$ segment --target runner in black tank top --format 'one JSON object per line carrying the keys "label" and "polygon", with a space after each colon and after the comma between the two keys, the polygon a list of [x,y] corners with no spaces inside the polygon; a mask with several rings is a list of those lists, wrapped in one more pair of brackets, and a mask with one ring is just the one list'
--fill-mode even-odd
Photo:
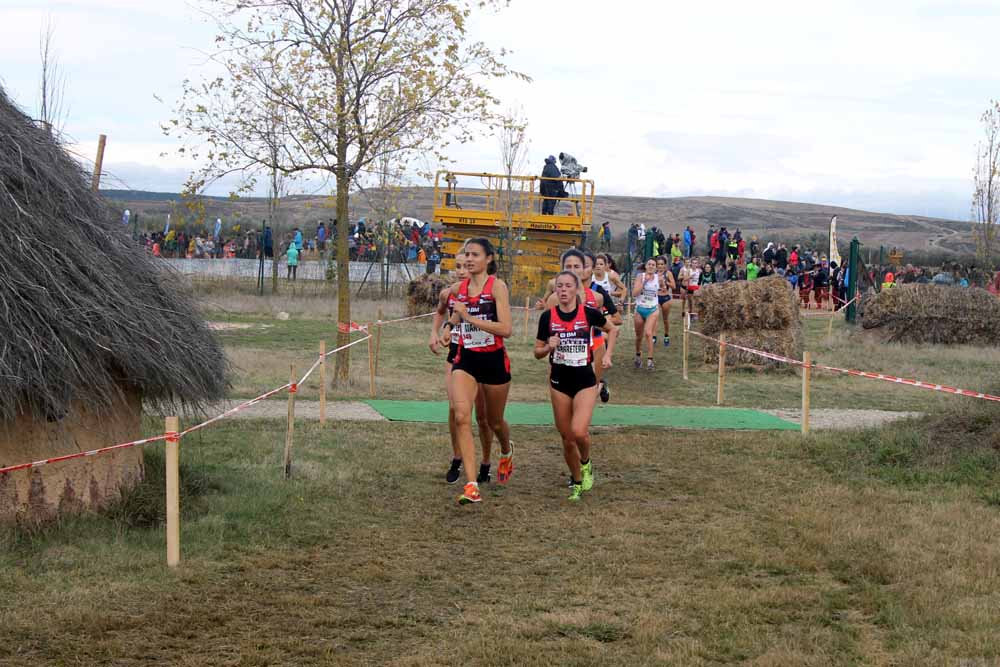
{"label": "runner in black tank top", "polygon": [[550,394],[556,426],[562,438],[564,458],[571,472],[571,502],[580,500],[583,492],[591,490],[593,483],[593,470],[590,454],[591,446],[589,432],[590,423],[597,398],[597,382],[592,365],[592,332],[596,328],[609,333],[612,327],[600,311],[584,305],[579,298],[580,279],[572,271],[564,271],[555,278],[557,305],[541,315],[534,350],[536,360],[548,356],[550,364]]}

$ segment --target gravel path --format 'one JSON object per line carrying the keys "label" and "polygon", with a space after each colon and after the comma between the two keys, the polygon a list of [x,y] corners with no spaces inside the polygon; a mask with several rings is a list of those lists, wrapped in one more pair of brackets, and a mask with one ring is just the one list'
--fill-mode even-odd
{"label": "gravel path", "polygon": [[[821,430],[845,430],[860,429],[878,426],[895,421],[912,417],[923,416],[918,412],[913,412],[853,409],[810,409],[810,428]],[[801,409],[778,409],[761,411],[795,423],[800,423],[801,417]]]}
{"label": "gravel path", "polygon": [[[842,409],[811,409],[810,414],[810,427],[817,430],[846,430],[872,427],[911,417],[920,417],[920,412],[901,412],[877,410]],[[365,403],[353,401],[329,401],[327,408],[328,420],[363,421],[387,421],[384,417]],[[242,419],[275,418],[284,419],[287,415],[287,404],[285,400],[270,400],[257,404],[233,416]],[[317,401],[296,401],[296,419],[319,420],[319,405]],[[760,411],[799,424],[801,413],[800,409],[777,409]],[[218,414],[238,405],[238,401],[224,401],[211,406],[208,415]]]}

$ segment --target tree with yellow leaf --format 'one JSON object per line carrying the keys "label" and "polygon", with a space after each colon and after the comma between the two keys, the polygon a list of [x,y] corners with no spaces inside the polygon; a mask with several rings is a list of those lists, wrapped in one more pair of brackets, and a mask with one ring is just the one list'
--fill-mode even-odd
{"label": "tree with yellow leaf", "polygon": [[[505,53],[467,39],[467,23],[474,10],[495,10],[507,3],[497,0],[203,0],[204,10],[218,22],[217,50],[210,58],[223,74],[199,83],[186,82],[176,118],[164,128],[201,143],[195,157],[207,160],[197,180],[202,182],[238,172],[248,184],[259,174],[275,171],[292,177],[320,174],[333,179],[336,184],[338,320],[351,321],[348,260],[349,198],[352,180],[389,160],[404,162],[408,156],[429,153],[440,162],[449,143],[469,141],[476,129],[491,126],[498,117],[498,99],[489,91],[488,82],[510,76],[527,79],[501,62]],[[337,355],[336,378],[346,380],[350,358],[346,349]],[[341,332],[337,344],[346,345],[350,336]]]}

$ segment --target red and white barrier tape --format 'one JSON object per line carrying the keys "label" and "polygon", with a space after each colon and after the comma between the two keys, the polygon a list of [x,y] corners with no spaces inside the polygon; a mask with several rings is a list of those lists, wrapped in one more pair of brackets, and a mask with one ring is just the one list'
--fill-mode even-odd
{"label": "red and white barrier tape", "polygon": [[[991,401],[1000,402],[1000,396],[950,386],[880,373],[848,369],[813,363],[808,365],[809,368],[842,374],[873,379],[920,388]],[[732,343],[726,341],[725,346],[737,349],[768,359],[801,367],[807,366],[802,361]],[[689,329],[688,333],[721,345],[719,340],[693,330]]]}
{"label": "red and white barrier tape", "polygon": [[426,317],[432,316],[435,311],[432,311],[424,314],[389,320],[377,320],[374,324],[389,324],[419,319]]}
{"label": "red and white barrier tape", "polygon": [[[103,454],[114,451],[122,450],[155,442],[168,440],[173,434],[164,433],[160,435],[92,450],[77,452],[32,462],[8,466],[0,468],[0,475],[30,468],[35,468],[54,463]],[[296,388],[301,381],[294,385],[290,382],[242,403],[216,416],[180,432],[176,437],[181,438],[250,407],[287,389]],[[367,340],[372,336],[368,336],[330,351],[327,356]],[[303,382],[319,364],[318,360],[302,379]]]}

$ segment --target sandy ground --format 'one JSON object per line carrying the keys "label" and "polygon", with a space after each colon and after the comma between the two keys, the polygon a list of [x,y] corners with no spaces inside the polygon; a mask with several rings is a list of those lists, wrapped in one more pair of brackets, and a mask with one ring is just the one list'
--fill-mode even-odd
{"label": "sandy ground", "polygon": [[[812,429],[825,430],[848,430],[872,427],[898,420],[922,415],[917,412],[901,412],[874,410],[835,409],[811,409],[810,414],[810,425]],[[386,421],[386,419],[365,403],[353,401],[330,401],[327,407],[328,420],[363,421]],[[233,415],[237,418],[285,418],[287,414],[287,402],[283,400],[268,400]],[[315,401],[296,401],[296,419],[319,420],[319,403]],[[795,423],[799,422],[801,414],[800,409],[778,409],[761,411]],[[210,407],[208,415],[218,414],[239,404],[235,401],[225,401]]]}
{"label": "sandy ground", "polygon": [[[911,417],[919,417],[923,413],[915,412],[851,409],[810,409],[810,428],[824,430],[848,430],[872,427]],[[801,409],[778,409],[761,411],[795,423],[800,423],[801,415]]]}

